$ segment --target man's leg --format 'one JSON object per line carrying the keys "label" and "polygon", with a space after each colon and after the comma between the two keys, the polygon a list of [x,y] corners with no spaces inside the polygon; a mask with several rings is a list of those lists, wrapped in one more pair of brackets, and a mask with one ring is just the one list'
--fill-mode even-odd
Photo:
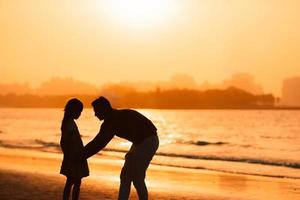
{"label": "man's leg", "polygon": [[146,172],[151,160],[151,158],[140,155],[136,155],[135,159],[135,163],[133,175],[133,184],[136,189],[137,192],[139,197],[139,200],[148,200],[148,192],[147,187],[145,182]]}
{"label": "man's leg", "polygon": [[132,165],[133,167],[132,159],[132,155],[131,150],[126,154],[125,158],[125,162],[120,175],[120,182],[119,195],[118,200],[128,200],[130,193],[132,178]]}
{"label": "man's leg", "polygon": [[146,186],[145,179],[143,178],[137,177],[139,178],[134,179],[133,181],[134,187],[135,187],[139,197],[139,200],[148,200],[148,191]]}
{"label": "man's leg", "polygon": [[154,137],[148,138],[141,144],[137,146],[136,146],[135,150],[134,155],[133,180],[134,187],[136,188],[139,198],[139,200],[148,200],[148,192],[145,181],[146,173],[146,171],[158,147],[159,143],[158,138],[157,136],[152,136]]}

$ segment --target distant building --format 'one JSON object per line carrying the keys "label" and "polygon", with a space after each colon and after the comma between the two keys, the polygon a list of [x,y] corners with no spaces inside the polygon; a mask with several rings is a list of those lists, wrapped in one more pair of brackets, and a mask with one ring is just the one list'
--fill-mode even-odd
{"label": "distant building", "polygon": [[254,76],[248,73],[235,73],[237,74],[233,74],[231,78],[223,81],[223,86],[224,88],[233,87],[239,88],[246,91],[256,95],[259,95],[264,93],[262,87],[254,81]]}
{"label": "distant building", "polygon": [[287,106],[300,106],[300,77],[292,77],[294,78],[289,78],[284,80],[282,90],[282,103]]}

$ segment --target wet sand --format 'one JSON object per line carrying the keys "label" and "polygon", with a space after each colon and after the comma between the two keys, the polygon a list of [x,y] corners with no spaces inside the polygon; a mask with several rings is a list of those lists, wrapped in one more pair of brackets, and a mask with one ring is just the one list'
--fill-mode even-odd
{"label": "wet sand", "polygon": [[[150,165],[147,176],[147,181],[149,192],[149,199],[156,200],[244,200],[264,200],[268,199],[277,200],[300,200],[300,179],[279,178],[275,178],[227,173],[205,170],[198,170],[154,165]],[[45,200],[60,199],[65,181],[65,177],[59,174],[62,155],[56,153],[40,152],[29,150],[19,150],[0,148],[0,200]],[[112,200],[117,198],[119,182],[119,175],[123,162],[123,160],[103,155],[89,159],[90,177],[83,179],[80,199],[85,200],[99,200],[103,199]],[[132,186],[132,193],[130,199],[137,199],[135,190]]]}

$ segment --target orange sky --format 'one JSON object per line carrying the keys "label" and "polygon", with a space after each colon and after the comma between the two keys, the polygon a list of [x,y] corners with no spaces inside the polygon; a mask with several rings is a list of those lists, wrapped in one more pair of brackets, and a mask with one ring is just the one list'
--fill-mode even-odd
{"label": "orange sky", "polygon": [[[175,74],[182,73],[192,75],[199,84],[206,80],[213,83],[218,83],[237,72],[245,72],[253,74],[256,78],[256,82],[262,84],[266,92],[272,92],[279,96],[283,78],[300,75],[300,1],[296,0],[160,0],[161,7],[157,2],[153,5],[135,5],[135,0],[129,0],[128,8],[118,6],[117,0],[70,0],[66,1],[58,0],[0,0],[0,60],[1,78],[0,83],[29,82],[34,86],[53,76],[70,77],[99,85],[107,81],[116,82],[126,80],[165,80]],[[143,12],[131,13],[137,8],[144,9]],[[106,1],[115,1],[115,4],[110,4]],[[138,15],[135,19],[134,14]]]}

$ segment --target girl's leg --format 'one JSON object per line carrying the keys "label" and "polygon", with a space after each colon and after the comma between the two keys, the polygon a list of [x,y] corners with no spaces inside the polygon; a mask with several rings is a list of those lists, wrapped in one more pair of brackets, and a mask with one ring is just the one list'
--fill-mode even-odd
{"label": "girl's leg", "polygon": [[72,196],[72,200],[78,200],[79,198],[80,191],[81,179],[77,179],[73,181],[75,182],[74,183]]}
{"label": "girl's leg", "polygon": [[70,193],[72,185],[73,185],[73,181],[72,178],[68,177],[67,178],[64,189],[63,196],[63,200],[69,200]]}

